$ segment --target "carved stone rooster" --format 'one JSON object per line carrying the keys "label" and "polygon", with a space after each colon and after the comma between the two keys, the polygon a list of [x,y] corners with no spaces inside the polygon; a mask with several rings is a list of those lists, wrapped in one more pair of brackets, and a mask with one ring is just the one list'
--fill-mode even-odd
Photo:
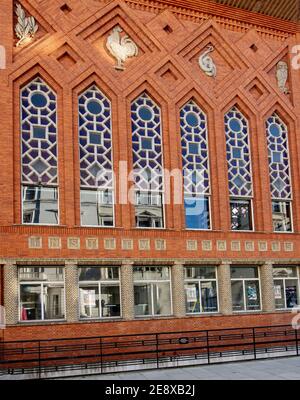
{"label": "carved stone rooster", "polygon": [[123,31],[120,26],[116,26],[113,30],[111,34],[108,36],[106,45],[108,50],[115,59],[116,57],[117,63],[114,67],[118,70],[125,70],[124,64],[128,57],[134,57],[138,55],[138,48],[132,39],[127,36],[129,35],[120,36]]}

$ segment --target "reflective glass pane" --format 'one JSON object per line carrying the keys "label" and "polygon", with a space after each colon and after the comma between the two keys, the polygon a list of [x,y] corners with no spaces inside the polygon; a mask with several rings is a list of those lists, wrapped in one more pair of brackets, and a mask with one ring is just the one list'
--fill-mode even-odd
{"label": "reflective glass pane", "polygon": [[185,197],[185,203],[184,201],[185,208],[186,224],[186,228],[191,229],[210,229],[210,222],[209,199],[206,197],[201,198],[189,197],[190,198]]}
{"label": "reflective glass pane", "polygon": [[37,224],[54,225],[58,224],[58,218],[59,214],[58,207],[58,192],[57,188],[48,188],[37,186],[39,187],[23,187],[23,224]]}
{"label": "reflective glass pane", "polygon": [[114,286],[110,285],[103,285],[102,283],[101,288],[101,316],[105,318],[106,317],[119,317],[120,315],[120,290],[119,286],[115,285]]}
{"label": "reflective glass pane", "polygon": [[81,286],[80,289],[80,318],[98,318],[100,317],[99,310],[99,289],[98,285],[92,286],[88,285],[90,286]]}
{"label": "reflective glass pane", "polygon": [[231,200],[230,202],[231,216],[231,229],[234,230],[242,230],[246,231],[248,230],[252,230],[252,226],[251,205],[251,201],[245,200],[247,201],[241,200]]}
{"label": "reflective glass pane", "polygon": [[134,298],[135,316],[152,315],[153,313],[152,307],[151,292],[151,284],[135,284],[134,287]]}
{"label": "reflective glass pane", "polygon": [[299,285],[298,280],[294,280],[288,279],[285,282],[286,300],[287,308],[292,308],[298,305],[299,303]]}
{"label": "reflective glass pane", "polygon": [[274,291],[275,303],[276,309],[284,309],[286,308],[285,297],[284,282],[285,281],[276,279],[275,281],[274,279]]}
{"label": "reflective glass pane", "polygon": [[97,281],[114,280],[118,280],[119,278],[119,267],[98,267],[92,266],[94,267],[80,267],[79,270],[79,281]]}
{"label": "reflective glass pane", "polygon": [[114,226],[114,209],[112,191],[101,191],[81,190],[81,226]]}
{"label": "reflective glass pane", "polygon": [[170,315],[171,313],[171,301],[170,286],[169,282],[163,282],[161,283],[156,283],[152,285],[153,294],[154,314],[157,315]]}
{"label": "reflective glass pane", "polygon": [[185,284],[185,288],[186,308],[186,313],[199,313],[201,312],[200,305],[200,299],[199,284],[198,282],[192,283],[193,282],[189,282]]}
{"label": "reflective glass pane", "polygon": [[243,282],[241,281],[232,281],[231,283],[232,293],[232,297],[233,311],[242,311],[245,309],[244,298]]}
{"label": "reflective glass pane", "polygon": [[291,208],[291,202],[287,202],[273,201],[272,204],[272,212],[273,224],[273,228],[275,232],[291,232],[292,230]]}
{"label": "reflective glass pane", "polygon": [[295,267],[287,267],[283,266],[281,267],[273,267],[273,276],[274,278],[281,277],[285,278],[292,277],[297,277],[297,268]]}
{"label": "reflective glass pane", "polygon": [[41,285],[24,285],[26,284],[20,286],[20,321],[35,320],[42,320],[41,301]]}
{"label": "reflective glass pane", "polygon": [[217,292],[216,282],[214,281],[209,281],[205,282],[201,282],[201,286],[202,306],[202,312],[208,313],[211,312],[216,312],[218,311]]}
{"label": "reflective glass pane", "polygon": [[51,281],[53,282],[64,281],[64,267],[20,267],[19,270],[19,280],[22,281]]}
{"label": "reflective glass pane", "polygon": [[169,278],[169,268],[167,267],[134,267],[133,272],[134,279],[135,281],[144,280],[168,280]]}
{"label": "reflective glass pane", "polygon": [[158,193],[142,192],[136,192],[136,201],[135,212],[136,226],[142,228],[162,228],[164,224],[163,219],[163,215],[162,194]]}
{"label": "reflective glass pane", "polygon": [[194,266],[190,266],[185,268],[185,276],[186,278],[199,279],[216,279],[216,268],[214,267],[202,267]]}
{"label": "reflective glass pane", "polygon": [[65,316],[65,302],[64,287],[49,283],[43,285],[43,293],[44,315],[44,320],[50,320],[63,319]]}
{"label": "reflective glass pane", "polygon": [[259,282],[257,281],[247,281],[245,282],[246,300],[246,309],[249,311],[255,311],[260,310],[261,307],[260,302],[260,289]]}
{"label": "reflective glass pane", "polygon": [[240,278],[245,279],[258,278],[258,269],[257,267],[237,266],[232,266],[231,269],[231,278],[235,279],[239,279]]}

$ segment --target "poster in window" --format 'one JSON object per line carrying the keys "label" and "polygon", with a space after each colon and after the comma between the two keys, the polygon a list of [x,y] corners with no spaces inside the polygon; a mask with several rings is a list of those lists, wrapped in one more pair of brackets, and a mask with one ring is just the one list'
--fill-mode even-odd
{"label": "poster in window", "polygon": [[197,302],[197,290],[196,286],[192,287],[185,287],[186,293],[187,302]]}
{"label": "poster in window", "polygon": [[281,300],[282,298],[282,294],[281,285],[275,285],[274,288],[275,299],[277,300]]}
{"label": "poster in window", "polygon": [[82,297],[84,306],[92,307],[96,307],[96,295],[95,290],[84,290],[82,293]]}
{"label": "poster in window", "polygon": [[249,284],[247,288],[247,292],[248,300],[251,301],[257,301],[258,298],[257,293],[257,289],[255,284]]}
{"label": "poster in window", "polygon": [[296,286],[287,286],[286,289],[286,294],[287,306],[288,308],[292,308],[298,305],[298,301],[297,288]]}

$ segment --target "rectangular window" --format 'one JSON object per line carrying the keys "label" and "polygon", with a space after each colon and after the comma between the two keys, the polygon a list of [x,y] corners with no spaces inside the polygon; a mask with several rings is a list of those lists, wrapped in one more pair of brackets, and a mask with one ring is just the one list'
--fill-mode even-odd
{"label": "rectangular window", "polygon": [[93,226],[110,227],[114,226],[114,207],[113,190],[81,190],[81,208],[80,206],[81,214],[81,226]]}
{"label": "rectangular window", "polygon": [[185,211],[186,227],[187,229],[204,230],[209,230],[211,226],[210,225],[210,210],[209,197],[194,197],[186,195],[184,201]]}
{"label": "rectangular window", "polygon": [[192,266],[185,268],[185,287],[186,309],[186,314],[214,313],[218,311],[218,301],[216,267],[196,267]]}
{"label": "rectangular window", "polygon": [[136,202],[135,207],[135,212],[136,226],[139,228],[164,228],[163,202],[163,197],[162,193],[154,192],[149,192],[147,191],[143,192],[137,191],[135,199]]}
{"label": "rectangular window", "polygon": [[40,186],[23,186],[22,191],[22,211],[23,215],[22,219],[24,224],[34,224],[57,225],[59,222],[58,199],[58,188],[48,188]]}
{"label": "rectangular window", "polygon": [[276,309],[290,309],[299,305],[299,279],[297,267],[273,267],[274,288],[274,292]]}
{"label": "rectangular window", "polygon": [[253,267],[231,266],[231,287],[232,291],[233,311],[261,311],[260,286],[259,272],[257,267]]}
{"label": "rectangular window", "polygon": [[156,316],[171,315],[171,291],[170,272],[168,267],[134,267],[133,273],[134,279],[134,298],[135,316]]}
{"label": "rectangular window", "polygon": [[231,222],[231,229],[235,231],[253,231],[252,218],[252,213],[251,200],[232,199],[230,200]]}
{"label": "rectangular window", "polygon": [[65,319],[65,292],[64,271],[64,267],[22,267],[18,269],[19,279],[19,286],[20,300],[19,305],[20,321],[33,321],[54,320]]}
{"label": "rectangular window", "polygon": [[292,227],[291,206],[291,202],[279,201],[272,201],[272,212],[273,224],[273,228],[275,232],[292,232]]}
{"label": "rectangular window", "polygon": [[81,267],[79,270],[79,281],[80,303],[80,318],[85,319],[114,318],[121,316],[120,295],[119,267]]}

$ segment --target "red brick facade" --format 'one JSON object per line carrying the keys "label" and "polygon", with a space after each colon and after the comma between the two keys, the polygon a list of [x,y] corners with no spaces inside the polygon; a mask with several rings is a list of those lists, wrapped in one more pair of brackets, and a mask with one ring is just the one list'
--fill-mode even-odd
{"label": "red brick facade", "polygon": [[[0,223],[0,255],[3,266],[9,259],[20,264],[50,264],[58,260],[114,260],[146,260],[169,264],[171,260],[209,260],[218,264],[225,260],[242,263],[246,260],[261,264],[267,260],[283,264],[300,264],[300,198],[299,185],[300,163],[299,159],[300,143],[297,137],[300,119],[300,72],[292,68],[292,48],[299,43],[300,36],[296,24],[203,1],[143,0],[106,1],[98,0],[20,0],[26,12],[35,17],[40,27],[37,37],[29,45],[17,48],[13,29],[15,21],[13,0],[2,0],[0,4],[0,45],[5,46],[7,68],[0,71],[0,198],[1,202]],[[212,195],[212,230],[203,232],[185,231],[183,205],[166,205],[166,230],[139,230],[134,228],[134,208],[130,205],[116,205],[116,228],[110,229],[80,227],[79,199],[80,193],[78,153],[77,95],[94,82],[111,99],[113,114],[113,140],[115,173],[118,177],[119,161],[127,160],[131,166],[131,135],[130,102],[146,89],[162,108],[164,158],[165,168],[171,170],[182,167],[179,130],[179,109],[193,97],[207,114],[209,136]],[[38,74],[57,92],[60,199],[60,227],[25,226],[21,223],[19,89]],[[209,316],[114,322],[19,324],[9,327],[2,333],[5,340],[55,337],[86,336],[153,331],[174,331],[290,323],[291,314],[280,312],[225,316]],[[242,233],[230,231],[230,215],[224,129],[224,112],[237,103],[250,122],[254,193],[254,232]],[[294,234],[273,233],[267,147],[265,131],[265,120],[274,110],[278,112],[289,128],[289,139],[293,193],[293,214]],[[140,48],[139,56],[128,61],[124,72],[114,70],[114,59],[105,51],[104,38],[116,24],[120,24]],[[218,77],[214,80],[204,75],[197,64],[199,53],[211,42],[216,47],[215,61],[218,66]],[[276,65],[281,59],[289,63],[288,96],[279,91],[275,76]],[[61,237],[61,249],[49,249],[48,237]],[[87,249],[86,238],[98,238],[100,248],[93,250]],[[110,251],[104,248],[104,238],[116,238],[116,248]],[[29,248],[30,237],[42,237],[42,248]],[[7,307],[4,301],[4,273],[0,268],[0,301]],[[150,239],[150,251],[139,250],[138,241],[144,238]],[[80,238],[80,249],[68,249],[68,238]],[[133,239],[133,250],[123,250],[121,244],[123,238]],[[166,239],[166,250],[155,251],[155,239]],[[196,240],[199,246],[195,252],[187,249],[187,240]],[[238,252],[231,250],[231,241],[240,241],[242,249]],[[201,246],[204,240],[212,241],[212,250],[206,250]],[[226,241],[226,251],[218,247],[218,241]],[[267,249],[262,252],[261,242],[267,243]],[[121,182],[117,182],[116,191],[119,196]],[[253,249],[246,248],[248,242],[253,242]]]}

